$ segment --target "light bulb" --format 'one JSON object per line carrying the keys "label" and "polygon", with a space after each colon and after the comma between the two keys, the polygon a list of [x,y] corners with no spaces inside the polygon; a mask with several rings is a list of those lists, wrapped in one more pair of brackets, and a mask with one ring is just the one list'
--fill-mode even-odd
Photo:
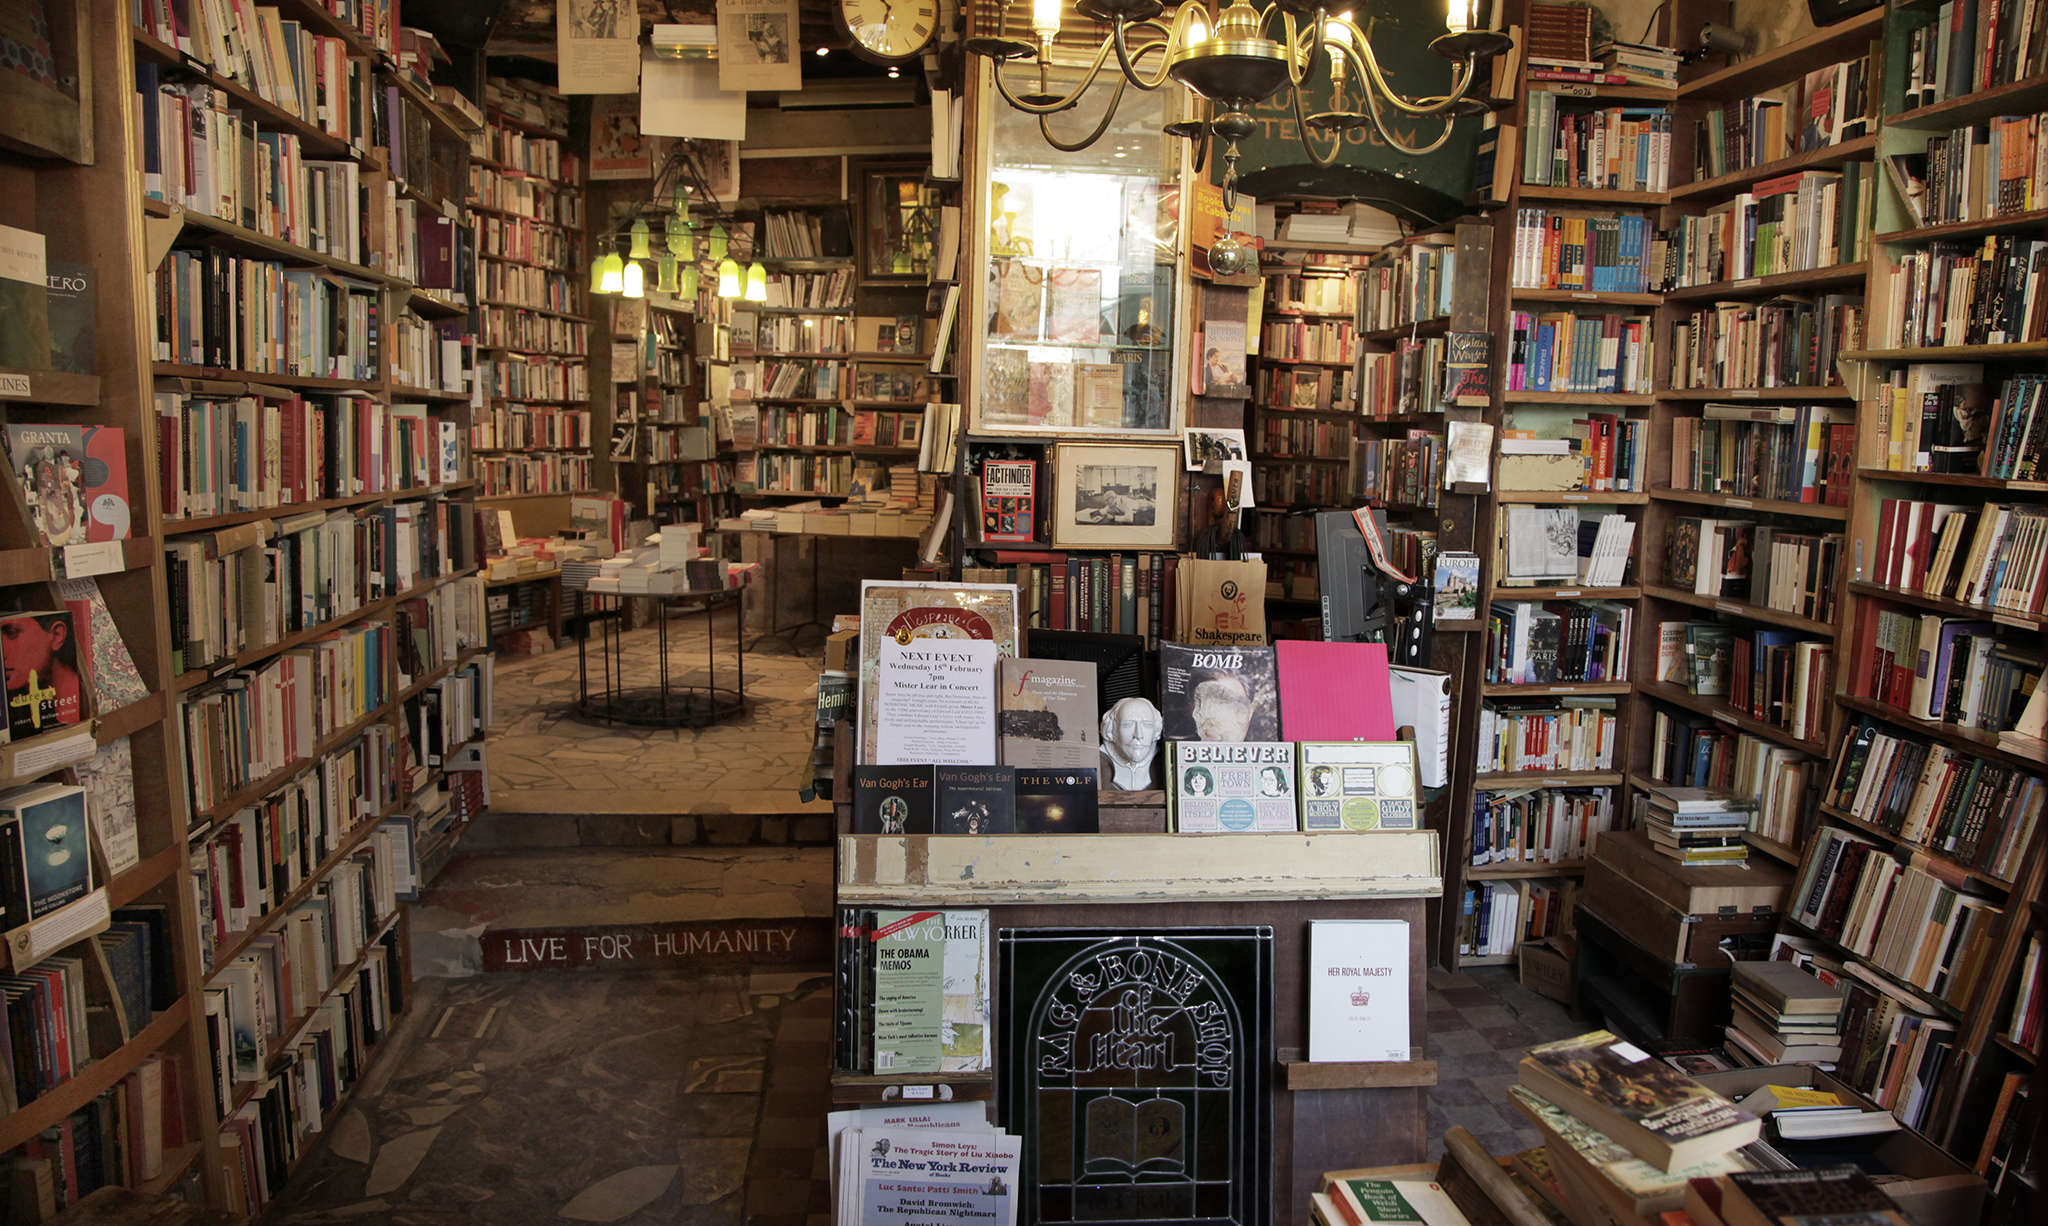
{"label": "light bulb", "polygon": [[1187,41],[1190,46],[1204,41],[1208,38],[1209,32],[1206,16],[1198,7],[1192,11],[1187,30]]}
{"label": "light bulb", "polygon": [[651,259],[650,238],[650,228],[644,219],[635,219],[630,230],[631,241],[628,256],[633,259]]}
{"label": "light bulb", "polygon": [[603,288],[603,276],[605,269],[606,261],[604,256],[600,255],[593,259],[591,266],[589,287],[590,291],[599,293],[606,292]]}
{"label": "light bulb", "polygon": [[622,292],[623,286],[624,262],[616,252],[605,254],[600,261],[602,267],[597,292],[608,294],[616,294]]}
{"label": "light bulb", "polygon": [[1467,33],[1472,27],[1472,0],[1448,0],[1447,15],[1447,31],[1453,34]]}
{"label": "light bulb", "polygon": [[736,262],[729,258],[724,258],[719,261],[717,270],[718,274],[717,295],[721,298],[733,299],[741,296],[740,270]]}
{"label": "light bulb", "polygon": [[1032,30],[1042,39],[1050,40],[1056,36],[1060,29],[1060,0],[1033,0],[1032,9]]}
{"label": "light bulb", "polygon": [[767,296],[765,268],[757,262],[750,264],[747,270],[744,296],[746,300],[754,302],[764,302]]}
{"label": "light bulb", "polygon": [[645,294],[644,273],[642,265],[637,261],[630,261],[624,264],[622,291],[626,298],[643,298]]}

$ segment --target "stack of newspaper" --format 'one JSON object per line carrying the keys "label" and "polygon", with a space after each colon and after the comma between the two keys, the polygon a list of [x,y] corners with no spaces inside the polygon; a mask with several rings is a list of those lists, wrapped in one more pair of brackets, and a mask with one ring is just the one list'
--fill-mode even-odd
{"label": "stack of newspaper", "polygon": [[985,1102],[945,1102],[867,1107],[832,1113],[827,1120],[838,1222],[875,1226],[908,1226],[915,1222],[942,1221],[1012,1226],[1017,1222],[1021,1138],[988,1125]]}

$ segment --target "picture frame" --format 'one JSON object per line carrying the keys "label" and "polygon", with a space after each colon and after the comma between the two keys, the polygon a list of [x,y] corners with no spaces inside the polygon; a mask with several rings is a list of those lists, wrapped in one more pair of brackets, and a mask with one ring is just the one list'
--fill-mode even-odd
{"label": "picture frame", "polygon": [[1054,450],[1054,497],[1051,512],[1052,543],[1055,548],[1078,547],[1146,549],[1172,549],[1177,542],[1179,486],[1183,453],[1180,443],[1122,443],[1074,441],[1058,443]]}
{"label": "picture frame", "polygon": [[1243,461],[1249,458],[1245,431],[1241,428],[1185,427],[1183,431],[1184,468],[1188,471],[1202,471],[1220,474],[1224,461]]}
{"label": "picture frame", "polygon": [[862,284],[925,284],[930,278],[938,218],[937,190],[925,181],[925,167],[906,163],[877,163],[861,168],[859,204],[858,277]]}

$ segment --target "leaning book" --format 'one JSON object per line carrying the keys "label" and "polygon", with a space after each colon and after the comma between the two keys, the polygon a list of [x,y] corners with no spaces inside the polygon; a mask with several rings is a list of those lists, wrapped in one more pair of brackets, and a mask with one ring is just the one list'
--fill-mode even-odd
{"label": "leaning book", "polygon": [[1697,1164],[1758,1139],[1760,1120],[1677,1069],[1607,1031],[1601,1030],[1533,1047],[1517,1066],[1519,1083],[1600,1130],[1628,1150],[1661,1169]]}

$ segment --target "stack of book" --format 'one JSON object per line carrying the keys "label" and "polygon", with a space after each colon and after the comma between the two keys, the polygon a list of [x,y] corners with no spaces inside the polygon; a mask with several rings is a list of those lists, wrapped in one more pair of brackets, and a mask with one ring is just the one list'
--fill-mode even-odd
{"label": "stack of book", "polygon": [[1649,788],[1643,812],[1643,825],[1651,843],[1658,851],[1686,865],[1747,863],[1748,851],[1743,836],[1750,826],[1751,808],[1725,795],[1702,788]]}
{"label": "stack of book", "polygon": [[1767,1065],[1789,1062],[1836,1062],[1841,1056],[1840,1015],[1844,993],[1839,981],[1830,985],[1789,961],[1737,961],[1732,968],[1733,1019],[1724,1036],[1731,1055],[1740,1062]]}
{"label": "stack of book", "polygon": [[1614,41],[1605,41],[1594,47],[1594,55],[1605,73],[1622,77],[1626,83],[1676,89],[1680,53],[1674,48],[1651,44]]}

